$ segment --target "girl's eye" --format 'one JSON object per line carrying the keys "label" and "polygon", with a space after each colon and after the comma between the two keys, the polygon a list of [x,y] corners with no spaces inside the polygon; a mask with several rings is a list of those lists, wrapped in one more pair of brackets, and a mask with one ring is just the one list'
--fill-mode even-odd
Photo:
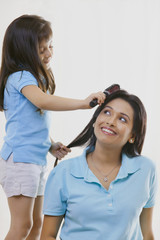
{"label": "girl's eye", "polygon": [[39,52],[41,54],[45,53],[44,52],[44,49],[41,48]]}

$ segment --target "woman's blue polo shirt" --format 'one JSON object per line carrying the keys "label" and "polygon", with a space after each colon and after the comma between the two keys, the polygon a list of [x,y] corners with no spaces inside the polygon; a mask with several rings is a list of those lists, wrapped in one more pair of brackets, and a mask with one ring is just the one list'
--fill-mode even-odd
{"label": "woman's blue polo shirt", "polygon": [[46,157],[49,149],[51,145],[49,133],[50,123],[50,115],[49,111],[44,111],[42,115],[38,110],[37,112],[37,107],[30,102],[21,92],[22,88],[28,85],[34,85],[38,86],[37,80],[30,72],[26,71],[21,71],[11,74],[8,78],[4,93],[4,107],[6,110],[4,111],[6,119],[6,125],[5,129],[6,131],[6,135],[4,138],[4,143],[0,152],[1,157],[6,161],[12,152],[13,156],[13,162],[20,162],[31,163],[41,165],[46,165]]}
{"label": "woman's blue polo shirt", "polygon": [[108,191],[103,187],[97,178],[88,167],[86,159],[86,148],[82,155],[62,162],[55,168],[51,171],[46,185],[44,201],[44,214],[54,216],[65,215],[65,219],[61,230],[60,237],[63,240],[116,240],[143,240],[139,222],[139,218],[143,208],[149,208],[154,206],[157,180],[156,178],[155,167],[152,161],[145,157],[140,156],[129,158],[123,153],[122,160],[122,164],[116,179],[111,183]]}

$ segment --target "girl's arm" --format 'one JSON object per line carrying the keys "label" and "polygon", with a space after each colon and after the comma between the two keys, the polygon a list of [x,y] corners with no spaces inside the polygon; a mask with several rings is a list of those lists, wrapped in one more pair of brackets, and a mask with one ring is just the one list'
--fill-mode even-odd
{"label": "girl's arm", "polygon": [[60,97],[58,96],[52,95],[45,93],[38,87],[34,85],[29,85],[24,87],[23,86],[22,93],[23,95],[38,108],[41,109],[45,110],[62,111],[72,110],[81,109],[87,109],[91,108],[89,105],[90,101],[94,100],[92,99],[96,99],[98,100],[98,104],[102,104],[104,101],[106,96],[105,95],[103,92],[94,93],[87,97],[86,99],[82,100],[67,98]]}
{"label": "girl's arm", "polygon": [[153,207],[151,208],[143,208],[142,212],[140,216],[140,221],[141,229],[143,237],[143,240],[154,240],[154,238],[152,228],[152,221]]}
{"label": "girl's arm", "polygon": [[57,235],[62,221],[64,217],[65,216],[49,216],[45,215],[44,217],[42,229],[41,236],[40,240],[56,240]]}

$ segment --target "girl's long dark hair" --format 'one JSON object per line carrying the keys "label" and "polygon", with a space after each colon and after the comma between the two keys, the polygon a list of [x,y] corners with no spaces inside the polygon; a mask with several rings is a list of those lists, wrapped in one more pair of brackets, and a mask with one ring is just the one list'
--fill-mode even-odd
{"label": "girl's long dark hair", "polygon": [[[89,147],[88,151],[92,151],[91,150],[95,145],[96,141],[96,137],[94,133],[94,129],[93,125],[101,111],[103,110],[107,103],[108,103],[114,99],[119,98],[123,99],[124,100],[130,104],[133,109],[134,113],[133,126],[132,132],[135,138],[135,140],[132,144],[128,142],[123,146],[122,152],[126,154],[127,156],[132,157],[140,155],[141,153],[145,137],[146,131],[146,127],[147,117],[145,109],[143,104],[139,98],[137,96],[130,94],[124,90],[118,90],[107,97],[104,103],[96,109],[90,121],[84,129],[71,143],[66,146],[69,148],[83,146]],[[57,163],[58,159],[56,159],[55,164],[56,167]]]}
{"label": "girl's long dark hair", "polygon": [[[5,34],[3,42],[2,54],[2,58],[0,72],[0,111],[4,111],[4,103],[3,105],[4,97],[4,91],[6,84],[9,75],[15,72],[25,70],[31,72],[36,79],[40,88],[41,88],[45,93],[48,89],[51,94],[53,94],[55,90],[55,83],[53,74],[50,68],[48,71],[44,68],[39,57],[38,52],[38,47],[40,42],[45,39],[48,40],[52,35],[51,24],[47,21],[40,17],[36,15],[22,15],[13,21],[8,27]],[[45,79],[45,83],[44,81],[41,76]]]}

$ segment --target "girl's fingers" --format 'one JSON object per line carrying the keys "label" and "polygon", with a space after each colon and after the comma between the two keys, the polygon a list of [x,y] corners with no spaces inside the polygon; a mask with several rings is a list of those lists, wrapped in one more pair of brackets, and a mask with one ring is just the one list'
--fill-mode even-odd
{"label": "girl's fingers", "polygon": [[99,92],[95,93],[91,95],[92,99],[92,100],[97,99],[98,104],[100,105],[105,101],[106,97],[106,95],[102,92]]}
{"label": "girl's fingers", "polygon": [[68,152],[71,152],[71,150],[61,143],[59,142],[57,142],[56,145],[55,149],[56,148],[54,151],[54,156],[60,160],[68,154]]}
{"label": "girl's fingers", "polygon": [[64,151],[68,153],[69,152],[71,152],[71,149],[66,147],[67,146],[62,145],[60,149],[62,150],[60,151]]}
{"label": "girl's fingers", "polygon": [[55,156],[57,158],[60,160],[64,157],[64,155],[58,151],[56,151]]}
{"label": "girl's fingers", "polygon": [[57,142],[52,145],[53,150],[55,150],[64,151],[68,153],[69,152],[70,152],[72,151],[60,142]]}

